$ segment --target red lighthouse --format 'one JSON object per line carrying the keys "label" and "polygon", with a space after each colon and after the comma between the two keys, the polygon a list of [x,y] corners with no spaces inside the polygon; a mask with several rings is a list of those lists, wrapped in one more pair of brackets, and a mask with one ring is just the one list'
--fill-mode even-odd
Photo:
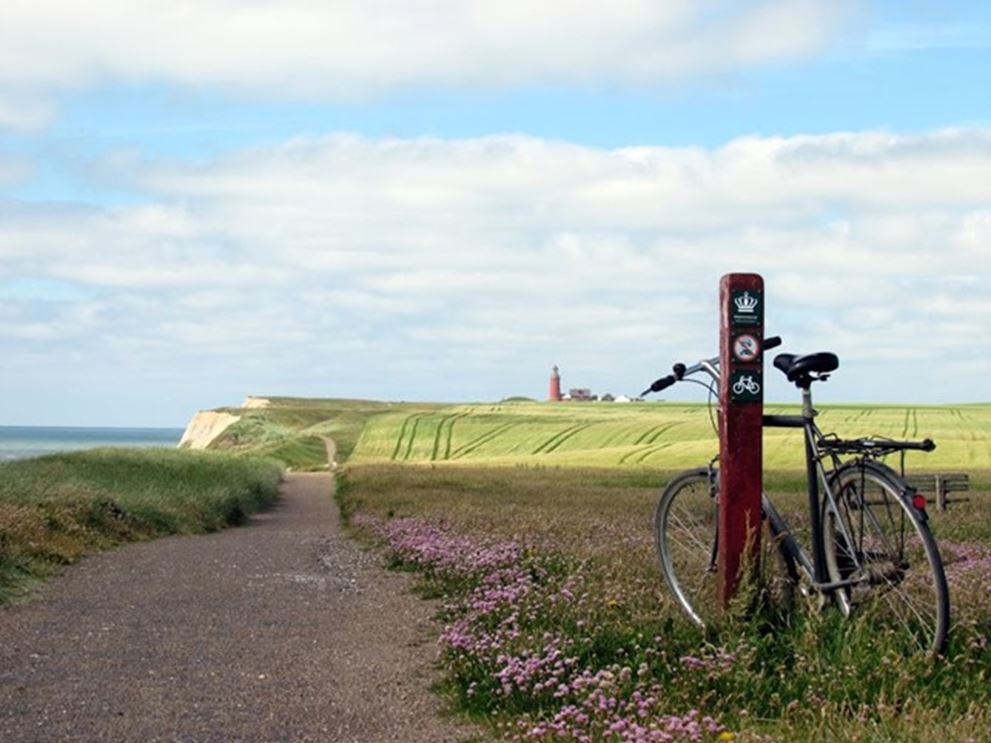
{"label": "red lighthouse", "polygon": [[552,369],[552,373],[549,382],[549,401],[561,401],[561,379],[558,368],[556,365]]}

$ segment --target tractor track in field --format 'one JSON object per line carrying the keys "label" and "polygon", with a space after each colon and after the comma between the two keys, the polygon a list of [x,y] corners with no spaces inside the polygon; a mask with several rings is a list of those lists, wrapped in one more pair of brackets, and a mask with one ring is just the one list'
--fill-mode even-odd
{"label": "tractor track in field", "polygon": [[595,424],[593,423],[587,423],[575,427],[558,438],[558,440],[551,445],[544,449],[543,453],[550,453],[561,447],[564,443],[578,434],[583,432]]}
{"label": "tractor track in field", "polygon": [[332,474],[289,474],[277,503],[244,526],[205,536],[172,537],[131,545],[83,560],[47,583],[29,602],[0,610],[0,739],[6,742],[62,740],[167,741],[273,740],[288,741],[479,741],[478,732],[441,717],[441,701],[428,690],[436,679],[436,605],[411,595],[409,576],[385,571],[376,553],[362,550],[342,534],[332,494]]}
{"label": "tractor track in field", "polygon": [[454,425],[460,419],[468,416],[471,414],[466,412],[464,413],[459,413],[452,417],[448,426],[444,454],[444,459],[448,461],[451,457]]}
{"label": "tractor track in field", "polygon": [[539,445],[533,450],[532,454],[536,454],[549,453],[553,451],[569,438],[592,425],[589,423],[582,423],[567,428],[556,433]]}
{"label": "tractor track in field", "polygon": [[905,419],[903,424],[902,437],[903,439],[907,439],[916,435],[918,431],[918,425],[916,411],[912,408],[907,408],[905,412]]}
{"label": "tractor track in field", "polygon": [[492,429],[453,451],[450,458],[457,459],[471,453],[477,449],[513,428],[521,425],[521,421],[511,421]]}
{"label": "tractor track in field", "polygon": [[430,461],[437,461],[441,438],[445,423],[453,416],[442,416],[435,431],[433,444],[431,452]]}
{"label": "tractor track in field", "polygon": [[655,443],[661,436],[677,426],[682,425],[681,421],[667,424],[658,427],[649,437],[645,439],[644,443],[651,444]]}
{"label": "tractor track in field", "polygon": [[651,443],[646,440],[656,432],[659,433],[658,434],[675,424],[667,423],[663,423],[649,428],[640,435],[632,444],[635,446],[645,443]]}
{"label": "tractor track in field", "polygon": [[411,415],[404,418],[400,428],[399,434],[397,438],[395,446],[392,453],[391,458],[393,461],[397,460],[401,449],[406,432],[406,429],[409,422],[415,416]]}
{"label": "tractor track in field", "polygon": [[413,421],[403,458],[404,462],[408,460],[412,454],[413,447],[415,442],[417,430],[424,415],[418,415],[413,417]]}
{"label": "tractor track in field", "polygon": [[642,463],[651,456],[671,446],[670,442],[666,442],[661,444],[652,446],[641,454],[635,461],[638,463]]}
{"label": "tractor track in field", "polygon": [[[443,416],[438,424],[435,434],[433,447],[430,460],[435,461],[439,459],[445,460],[450,459],[454,424],[460,418],[464,417],[466,413],[457,413]],[[445,441],[443,449],[443,455],[441,458],[441,440]]]}

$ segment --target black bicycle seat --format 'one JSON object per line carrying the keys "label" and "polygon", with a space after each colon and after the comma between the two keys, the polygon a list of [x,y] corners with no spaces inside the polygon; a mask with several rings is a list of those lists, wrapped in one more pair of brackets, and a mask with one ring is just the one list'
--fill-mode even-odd
{"label": "black bicycle seat", "polygon": [[817,380],[811,374],[826,374],[837,369],[839,365],[838,357],[834,354],[829,352],[821,352],[799,356],[792,354],[779,354],[775,357],[773,365],[784,373],[789,381],[793,382],[799,387],[804,389],[809,387],[812,381]]}

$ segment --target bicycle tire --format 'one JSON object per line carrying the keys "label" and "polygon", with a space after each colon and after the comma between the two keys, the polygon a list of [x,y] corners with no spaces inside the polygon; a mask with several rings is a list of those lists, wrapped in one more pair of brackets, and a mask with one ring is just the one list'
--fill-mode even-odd
{"label": "bicycle tire", "polygon": [[[718,597],[716,557],[718,546],[718,472],[707,467],[681,472],[669,482],[662,492],[655,509],[653,529],[657,555],[664,580],[679,606],[696,625],[704,628],[722,613],[722,606]],[[794,562],[778,540],[774,525],[763,517],[764,525],[771,531],[761,540],[765,548],[761,563],[767,565],[770,556],[766,550],[772,549],[780,562],[771,570],[765,570],[761,577],[766,595],[777,610],[788,608],[793,601],[798,578]]]}
{"label": "bicycle tire", "polygon": [[712,620],[719,609],[717,598],[717,575],[715,559],[717,545],[718,503],[714,469],[701,468],[682,472],[670,481],[663,490],[656,506],[654,518],[654,538],[662,575],[679,606],[697,626],[703,627]]}
{"label": "bicycle tire", "polygon": [[950,624],[950,609],[947,583],[938,547],[924,516],[910,501],[914,491],[891,469],[878,462],[854,462],[840,467],[829,479],[836,502],[836,510],[826,501],[822,520],[822,535],[828,576],[831,582],[846,580],[862,581],[852,586],[838,589],[833,594],[844,613],[863,614],[881,630],[903,635],[908,649],[921,649],[938,655],[945,649]]}

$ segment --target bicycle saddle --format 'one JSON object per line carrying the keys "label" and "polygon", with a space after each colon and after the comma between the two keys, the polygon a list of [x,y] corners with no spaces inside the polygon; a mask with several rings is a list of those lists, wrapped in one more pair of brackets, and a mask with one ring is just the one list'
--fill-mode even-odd
{"label": "bicycle saddle", "polygon": [[839,365],[838,357],[829,351],[799,356],[792,354],[779,354],[775,357],[773,365],[784,373],[789,381],[793,382],[800,388],[806,389],[819,377],[813,377],[812,374],[824,375],[837,369]]}

